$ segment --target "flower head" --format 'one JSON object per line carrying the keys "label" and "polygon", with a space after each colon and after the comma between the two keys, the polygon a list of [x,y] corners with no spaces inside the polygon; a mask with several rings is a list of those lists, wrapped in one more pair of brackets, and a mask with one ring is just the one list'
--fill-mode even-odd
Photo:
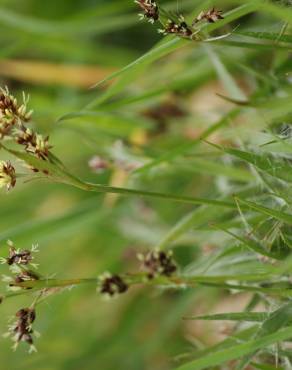
{"label": "flower head", "polygon": [[157,276],[161,275],[170,277],[177,269],[177,267],[173,259],[171,250],[167,252],[156,250],[153,251],[151,251],[145,255],[141,254],[138,255],[138,259],[142,262],[142,269],[146,271],[148,279],[152,279]]}
{"label": "flower head", "polygon": [[11,246],[9,250],[9,256],[7,259],[7,264],[9,265],[18,264],[23,265],[27,265],[31,262],[33,258],[30,250],[16,250],[15,247]]}
{"label": "flower head", "polygon": [[141,19],[147,18],[151,24],[152,23],[153,23],[159,19],[159,9],[155,1],[151,0],[135,0],[135,3],[137,3],[143,11],[143,13],[139,15]]}
{"label": "flower head", "polygon": [[202,11],[197,17],[194,22],[195,23],[202,21],[200,20],[205,20],[209,22],[210,23],[214,23],[219,20],[224,18],[222,15],[222,11],[220,10],[218,10],[213,7],[212,9],[206,12]]}
{"label": "flower head", "polygon": [[9,134],[13,126],[17,124],[20,125],[24,122],[29,122],[32,112],[33,111],[27,111],[27,105],[28,99],[23,94],[23,103],[18,105],[17,99],[9,93],[8,87],[4,88],[0,88],[0,137],[3,137]]}
{"label": "flower head", "polygon": [[8,241],[9,249],[9,253],[8,257],[4,258],[0,257],[0,263],[8,265],[11,275],[2,275],[2,281],[7,284],[7,289],[11,291],[15,291],[25,289],[30,289],[32,288],[21,284],[26,282],[39,280],[40,276],[35,270],[38,265],[33,262],[34,258],[33,253],[37,251],[36,246],[34,246],[29,250],[25,249],[21,250],[15,248],[14,244],[10,241]]}
{"label": "flower head", "polygon": [[99,277],[100,283],[100,293],[108,295],[109,297],[126,292],[128,290],[128,286],[122,278],[118,275],[112,275],[109,273],[105,273]]}
{"label": "flower head", "polygon": [[0,187],[6,187],[8,191],[9,190],[15,186],[16,182],[16,174],[15,169],[9,161],[0,161]]}
{"label": "flower head", "polygon": [[3,336],[9,337],[9,335],[14,343],[13,349],[16,350],[20,342],[25,342],[29,344],[30,348],[29,352],[33,352],[37,350],[36,349],[33,344],[34,343],[33,336],[34,332],[32,328],[32,325],[36,317],[36,313],[34,308],[24,308],[19,310],[16,314],[16,321],[8,326],[8,332]]}
{"label": "flower head", "polygon": [[38,266],[32,263],[32,262],[34,258],[33,254],[34,252],[38,252],[37,246],[33,245],[31,249],[30,250],[26,249],[20,250],[22,249],[16,249],[12,241],[9,240],[7,243],[9,247],[9,254],[7,258],[1,258],[1,263],[5,263],[10,266],[16,265],[14,266],[20,265],[25,266],[30,265],[34,267]]}
{"label": "flower head", "polygon": [[31,130],[32,129],[22,127],[21,129],[16,130],[15,134],[17,143],[25,146],[25,150],[30,153],[34,154],[41,159],[45,160],[48,158],[49,152],[49,151],[52,147],[49,143],[49,137],[45,137],[45,138],[41,135],[38,134]]}
{"label": "flower head", "polygon": [[166,24],[164,28],[159,30],[158,32],[164,34],[162,35],[174,34],[181,37],[189,37],[192,35],[192,31],[185,21],[184,17],[181,15],[178,20],[177,22],[173,20],[169,19]]}

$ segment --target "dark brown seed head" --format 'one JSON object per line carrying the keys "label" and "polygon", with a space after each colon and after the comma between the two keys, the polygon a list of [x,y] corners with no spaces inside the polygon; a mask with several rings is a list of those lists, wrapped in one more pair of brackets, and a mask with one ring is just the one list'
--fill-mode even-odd
{"label": "dark brown seed head", "polygon": [[30,153],[34,154],[39,158],[45,160],[49,157],[49,152],[52,147],[49,143],[49,138],[48,136],[44,138],[43,136],[36,133],[30,129],[28,128],[23,127],[20,129],[15,131],[15,139],[18,144],[24,145],[26,151]]}
{"label": "dark brown seed head", "polygon": [[194,24],[204,20],[208,21],[210,23],[214,23],[219,20],[225,18],[222,16],[222,12],[223,11],[213,8],[206,12],[202,11],[197,17],[194,21]]}
{"label": "dark brown seed head", "polygon": [[32,254],[30,250],[23,250],[17,251],[14,246],[10,246],[9,251],[9,256],[7,259],[7,264],[10,265],[17,264],[24,265],[28,265],[32,260],[33,259]]}
{"label": "dark brown seed head", "polygon": [[177,267],[173,259],[171,252],[157,251],[151,251],[145,255],[139,255],[138,257],[142,264],[142,269],[146,271],[148,278],[152,279],[153,278],[160,275],[169,277],[175,273],[177,269]]}
{"label": "dark brown seed head", "polygon": [[116,275],[104,274],[100,279],[101,281],[100,292],[104,294],[109,294],[107,295],[113,296],[116,294],[120,294],[125,292],[128,290],[128,286],[122,278],[118,275]]}
{"label": "dark brown seed head", "polygon": [[161,29],[158,31],[164,35],[173,34],[174,34],[181,37],[189,37],[192,35],[192,31],[185,21],[182,15],[181,17],[180,15],[178,23],[173,20],[168,20],[164,28],[165,29]]}
{"label": "dark brown seed head", "polygon": [[25,324],[29,325],[33,323],[35,320],[36,316],[35,309],[33,308],[22,308],[24,309],[20,309],[16,314],[16,316],[19,320],[18,323],[22,325]]}
{"label": "dark brown seed head", "polygon": [[141,19],[146,18],[150,21],[149,22],[153,23],[159,19],[159,9],[155,1],[151,0],[135,0],[135,4],[136,3],[139,5],[143,12],[141,15]]}

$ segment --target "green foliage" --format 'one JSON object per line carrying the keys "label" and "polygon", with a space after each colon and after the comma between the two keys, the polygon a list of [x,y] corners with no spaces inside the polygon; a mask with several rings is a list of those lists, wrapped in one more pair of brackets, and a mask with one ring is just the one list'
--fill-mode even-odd
{"label": "green foliage", "polygon": [[[1,285],[2,311],[0,326],[4,334],[8,316],[36,301],[37,318],[33,326],[43,335],[35,341],[38,353],[28,356],[24,345],[13,353],[6,338],[1,338],[1,370],[37,369],[41,370],[90,369],[157,369],[162,370],[229,369],[290,369],[292,361],[291,291],[292,204],[291,181],[292,125],[291,90],[292,7],[291,1],[187,0],[158,2],[162,25],[138,21],[139,6],[132,1],[62,0],[49,2],[10,0],[0,0],[1,83],[19,98],[23,90],[31,96],[27,105],[34,110],[32,129],[50,136],[49,142],[53,147],[44,158],[9,140],[1,140],[1,160],[10,160],[16,168],[17,186],[8,193],[1,193],[0,223],[1,257],[8,257],[6,240],[11,238],[20,249],[39,243],[40,278],[18,283],[19,291],[7,292],[4,280]],[[174,274],[158,274],[156,252],[150,253],[152,279],[146,279],[140,268],[148,258],[136,259],[135,254],[158,249],[171,266],[170,248],[179,267]],[[166,27],[167,16],[175,23],[183,13],[192,35],[158,35],[157,28]],[[121,283],[117,276],[123,279],[125,294],[106,302],[94,291]],[[206,12],[214,7],[223,11],[224,18],[211,23],[197,18],[201,11]],[[222,322],[227,323],[227,331],[222,334]],[[1,274],[6,274],[5,267],[1,265]],[[108,270],[114,275],[101,275]]]}

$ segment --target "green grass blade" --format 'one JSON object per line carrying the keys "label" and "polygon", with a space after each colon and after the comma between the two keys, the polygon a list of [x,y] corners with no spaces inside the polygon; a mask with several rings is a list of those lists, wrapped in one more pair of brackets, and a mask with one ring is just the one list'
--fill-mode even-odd
{"label": "green grass blade", "polygon": [[189,320],[219,321],[223,320],[232,321],[238,321],[257,322],[261,322],[265,320],[267,318],[268,314],[265,312],[235,312],[230,313],[214,314],[210,315],[194,316],[187,317],[184,319]]}
{"label": "green grass blade", "polygon": [[261,349],[281,341],[289,340],[292,336],[292,328],[290,327],[285,329],[280,330],[275,333],[264,336],[259,339],[250,340],[245,343],[240,344],[236,345],[224,350],[209,354],[203,357],[190,362],[184,365],[177,367],[176,370],[199,370],[209,368],[223,364],[229,361],[237,359],[245,355]]}
{"label": "green grass blade", "polygon": [[265,215],[267,215],[286,223],[290,225],[292,224],[292,215],[281,211],[262,206],[258,204],[236,197],[237,200],[242,204],[248,207]]}

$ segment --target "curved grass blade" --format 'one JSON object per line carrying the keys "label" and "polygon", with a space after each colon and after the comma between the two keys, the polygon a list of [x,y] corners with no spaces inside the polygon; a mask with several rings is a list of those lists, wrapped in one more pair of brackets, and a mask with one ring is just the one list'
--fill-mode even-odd
{"label": "curved grass blade", "polygon": [[199,320],[216,321],[220,320],[235,321],[259,322],[261,322],[268,318],[268,314],[265,312],[235,312],[237,313],[231,312],[233,313],[226,313],[209,315],[195,316],[186,317],[183,319],[188,320]]}
{"label": "curved grass blade", "polygon": [[239,247],[241,246],[246,247],[256,253],[270,258],[277,259],[281,260],[281,257],[278,255],[270,252],[264,249],[263,247],[253,240],[249,238],[239,236],[233,233],[227,229],[223,227],[219,227],[218,225],[213,225],[216,229],[221,230],[232,237],[241,242],[241,244]]}
{"label": "curved grass blade", "polygon": [[229,361],[237,359],[247,354],[254,353],[254,351],[262,349],[267,347],[278,342],[287,340],[292,338],[292,327],[289,327],[273,333],[273,334],[266,335],[258,339],[249,340],[242,344],[234,345],[226,349],[220,350],[216,352],[208,354],[202,357],[188,363],[184,365],[177,367],[176,370],[199,370],[209,368],[220,365]]}
{"label": "curved grass blade", "polygon": [[237,200],[244,205],[263,214],[273,217],[283,222],[291,225],[292,223],[292,215],[281,211],[276,210],[248,201],[245,200],[239,197],[235,197],[236,201]]}
{"label": "curved grass blade", "polygon": [[[258,332],[256,333],[255,338],[257,339],[276,332],[287,325],[291,321],[292,309],[292,304],[290,301],[288,304],[284,304],[278,309],[271,313],[268,317],[263,323]],[[249,363],[254,355],[258,351],[254,351],[244,358],[237,367],[237,370],[244,369]]]}
{"label": "curved grass blade", "polygon": [[274,177],[279,178],[288,182],[292,182],[292,175],[291,166],[288,161],[283,158],[273,157],[267,154],[268,153],[260,154],[254,153],[233,148],[229,148],[223,147],[222,150],[226,153],[238,158],[251,164],[258,168],[260,170],[265,172]]}
{"label": "curved grass blade", "polygon": [[218,211],[220,210],[216,207],[211,207],[213,208],[203,206],[198,208],[184,216],[166,235],[159,243],[157,246],[158,249],[164,249],[171,246],[173,242],[186,232],[192,228],[199,227],[202,225],[207,224],[212,220],[213,222],[218,219],[218,215],[223,218],[226,212],[221,210],[219,214]]}
{"label": "curved grass blade", "polygon": [[88,110],[92,109],[101,104],[119,92],[125,87],[141,73],[144,71],[145,67],[150,64],[159,59],[178,49],[187,45],[189,41],[183,39],[175,38],[162,43],[160,42],[157,47],[155,47],[141,57],[136,60],[120,70],[112,74],[106,78],[102,80],[92,87],[96,88],[106,83],[113,79],[120,78],[113,84],[108,88],[106,92],[99,97],[90,102],[86,107],[87,111]]}
{"label": "curved grass blade", "polygon": [[0,23],[11,28],[27,33],[58,37],[94,34],[102,34],[123,28],[132,26],[138,22],[136,15],[128,14],[117,15],[111,14],[105,17],[99,17],[98,21],[92,22],[88,22],[88,18],[79,20],[51,21],[36,18],[31,16],[20,14],[6,8],[0,8]]}

